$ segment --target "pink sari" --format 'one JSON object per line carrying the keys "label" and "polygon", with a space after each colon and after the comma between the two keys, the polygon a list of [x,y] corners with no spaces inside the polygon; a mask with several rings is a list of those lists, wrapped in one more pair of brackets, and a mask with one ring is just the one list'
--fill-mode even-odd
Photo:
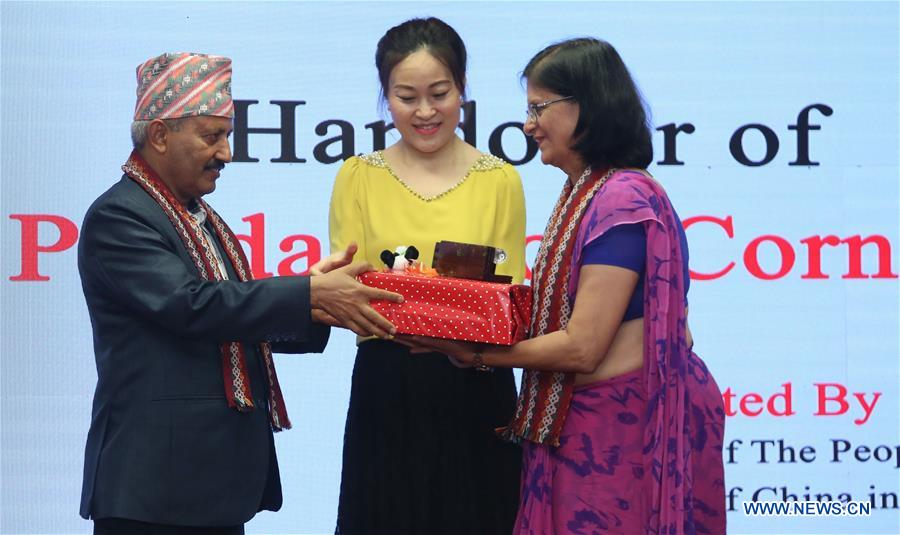
{"label": "pink sari", "polygon": [[583,248],[615,225],[642,222],[647,232],[647,260],[644,302],[644,367],[628,374],[576,388],[560,436],[558,447],[532,442],[523,444],[523,472],[520,508],[514,532],[518,534],[604,533],[683,534],[725,532],[725,502],[722,451],[724,416],[721,392],[704,364],[686,344],[684,286],[677,218],[662,187],[640,171],[617,171],[595,195],[580,224],[573,255],[568,291],[573,302]]}

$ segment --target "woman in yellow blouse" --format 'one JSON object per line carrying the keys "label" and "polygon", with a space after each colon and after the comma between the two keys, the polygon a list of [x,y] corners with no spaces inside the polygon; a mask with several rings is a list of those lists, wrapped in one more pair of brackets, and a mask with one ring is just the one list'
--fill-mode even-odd
{"label": "woman in yellow blouse", "polygon": [[[511,370],[488,373],[454,367],[441,353],[410,359],[408,349],[390,340],[360,340],[354,370],[344,441],[342,481],[336,533],[442,534],[507,533],[512,529],[518,501],[520,450],[496,437],[494,429],[509,422],[517,399]],[[331,249],[338,252],[354,241],[359,245],[358,258],[379,266],[381,251],[415,245],[425,266],[431,264],[434,244],[441,239],[495,246],[505,251],[509,258],[496,269],[521,283],[524,276],[525,209],[521,179],[512,166],[465,143],[456,134],[465,85],[466,51],[460,36],[442,20],[433,18],[409,20],[389,30],[378,43],[376,61],[384,99],[402,139],[387,149],[347,160],[336,177],[329,215]]]}

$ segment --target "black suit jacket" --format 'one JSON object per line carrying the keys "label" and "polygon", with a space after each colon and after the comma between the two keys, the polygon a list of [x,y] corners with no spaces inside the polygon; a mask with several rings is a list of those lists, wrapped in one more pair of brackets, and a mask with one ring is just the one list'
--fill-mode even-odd
{"label": "black suit jacket", "polygon": [[[126,176],[95,201],[85,216],[78,252],[78,264],[92,325],[98,376],[86,449],[80,514],[86,518],[118,517],[163,524],[207,526],[243,524],[261,509],[278,510],[282,501],[278,467],[267,412],[268,387],[257,343],[273,340],[273,350],[281,352],[322,352],[330,329],[311,322],[309,277],[279,277],[239,283],[219,243],[230,281],[203,281],[169,219],[146,192]],[[227,407],[219,343],[234,340],[245,341],[248,372],[256,410],[242,413]]]}

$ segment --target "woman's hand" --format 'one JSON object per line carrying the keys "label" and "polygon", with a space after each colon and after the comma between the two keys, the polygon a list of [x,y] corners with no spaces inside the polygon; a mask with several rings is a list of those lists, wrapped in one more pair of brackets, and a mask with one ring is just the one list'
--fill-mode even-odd
{"label": "woman's hand", "polygon": [[462,368],[468,368],[473,366],[474,356],[477,346],[476,344],[437,338],[418,336],[400,335],[393,338],[397,342],[410,347],[412,353],[438,352],[447,355],[451,362],[456,366]]}

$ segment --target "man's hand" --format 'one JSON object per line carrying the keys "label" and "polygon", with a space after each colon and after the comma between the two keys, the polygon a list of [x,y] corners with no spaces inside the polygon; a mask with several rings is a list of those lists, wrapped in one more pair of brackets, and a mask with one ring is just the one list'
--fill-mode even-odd
{"label": "man's hand", "polygon": [[[402,304],[403,298],[400,294],[368,287],[358,282],[355,277],[372,269],[371,264],[360,262],[332,270],[310,278],[311,305],[314,310],[313,317],[323,319],[330,317],[338,325],[349,329],[361,336],[377,336],[381,338],[391,338],[397,329],[370,306],[369,302],[373,300],[384,300]],[[315,309],[321,310],[324,314],[316,313]]]}
{"label": "man's hand", "polygon": [[356,242],[350,242],[344,251],[338,251],[322,259],[309,268],[310,275],[314,276],[318,276],[343,267],[349,265],[352,261],[354,256],[358,249]]}
{"label": "man's hand", "polygon": [[311,312],[312,321],[318,323],[335,327],[341,327],[341,326],[336,319],[326,312],[322,310],[313,308]]}

